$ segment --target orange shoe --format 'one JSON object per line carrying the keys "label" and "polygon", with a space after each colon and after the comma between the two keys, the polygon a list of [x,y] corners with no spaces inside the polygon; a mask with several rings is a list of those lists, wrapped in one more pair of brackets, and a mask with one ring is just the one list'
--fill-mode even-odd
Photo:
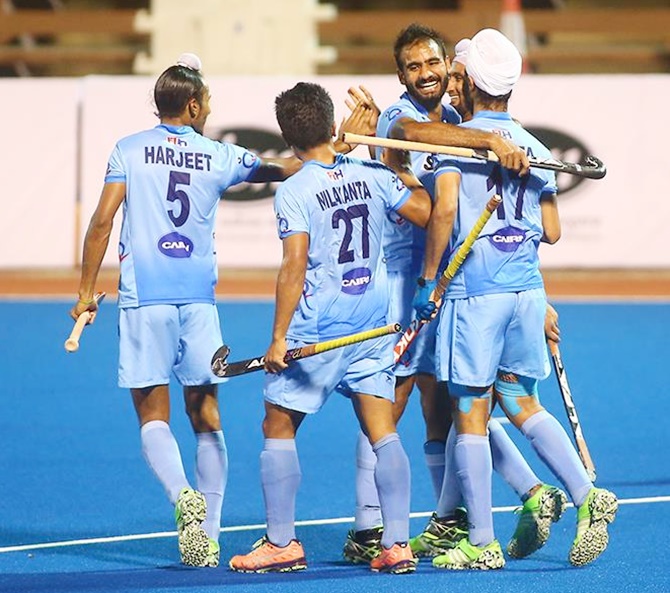
{"label": "orange shoe", "polygon": [[229,567],[233,570],[238,572],[253,573],[286,572],[302,570],[308,568],[302,544],[294,538],[286,547],[279,547],[269,542],[266,535],[253,544],[251,552],[245,555],[236,555],[229,562]]}
{"label": "orange shoe", "polygon": [[372,560],[370,564],[372,571],[377,572],[383,572],[395,574],[411,573],[415,571],[417,562],[410,547],[407,542],[400,543],[396,542],[391,548],[386,548],[382,546],[381,554]]}

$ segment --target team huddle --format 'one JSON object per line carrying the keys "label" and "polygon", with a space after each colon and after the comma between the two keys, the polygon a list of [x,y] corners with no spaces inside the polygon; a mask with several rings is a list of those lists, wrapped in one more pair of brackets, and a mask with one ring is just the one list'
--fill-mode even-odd
{"label": "team huddle", "polygon": [[[243,182],[282,181],[273,200],[283,255],[278,275],[272,340],[265,356],[263,447],[259,460],[268,531],[249,552],[229,559],[231,570],[256,573],[296,571],[307,568],[306,554],[295,533],[295,505],[301,474],[295,436],[305,416],[319,411],[332,392],[350,398],[360,427],[356,451],[356,522],[344,541],[343,556],[352,563],[368,563],[373,571],[397,574],[415,571],[419,557],[429,557],[437,569],[500,569],[506,557],[492,527],[491,472],[495,469],[520,497],[519,521],[505,549],[510,558],[525,558],[543,546],[570,499],[577,510],[577,531],[567,558],[577,567],[595,560],[608,546],[608,524],[614,520],[618,505],[615,494],[594,486],[564,428],[540,403],[537,384],[550,374],[546,340],[558,340],[557,313],[548,305],[539,266],[538,246],[560,239],[555,173],[529,168],[528,155],[551,159],[551,152],[510,116],[507,103],[523,68],[521,54],[502,33],[488,28],[457,44],[452,61],[438,32],[414,23],[399,33],[393,50],[400,82],[406,89],[398,101],[380,113],[367,89],[351,89],[347,104],[352,112],[339,131],[494,151],[499,163],[421,152],[377,149],[374,160],[346,156],[353,149],[338,136],[331,97],[321,85],[301,82],[275,98],[276,118],[284,139],[296,157],[267,159],[235,145],[210,140],[201,135],[209,112],[209,92],[197,57],[186,53],[159,77],[153,92],[161,125],[119,140],[110,158],[100,201],[86,233],[78,300],[70,314],[95,313],[94,289],[116,211],[123,205],[120,247],[119,385],[130,389],[139,421],[143,455],[174,503],[181,562],[191,566],[219,566],[221,509],[227,478],[227,453],[217,403],[217,378],[208,366],[212,354],[223,342],[215,303],[216,267],[213,228],[219,199],[228,187]],[[435,496],[435,511],[421,534],[409,538],[410,464],[396,429],[414,386],[419,389],[426,426],[425,456]],[[399,361],[393,359],[397,336],[387,335],[286,363],[287,350],[399,322],[405,328],[415,317],[426,324]],[[177,444],[169,425],[169,379],[173,373],[183,387],[185,406],[197,440],[195,489],[187,480]],[[540,480],[491,412],[498,405],[567,491]],[[473,246],[439,299],[434,289],[450,261],[467,240]],[[474,242],[470,233],[494,194],[501,200]],[[172,158],[147,162],[147,150],[158,151]],[[165,238],[184,247],[177,251],[159,248]]]}

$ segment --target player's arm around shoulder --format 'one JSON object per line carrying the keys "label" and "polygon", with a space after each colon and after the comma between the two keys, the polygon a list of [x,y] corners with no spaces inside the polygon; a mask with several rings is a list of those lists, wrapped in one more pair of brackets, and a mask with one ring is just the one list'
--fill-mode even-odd
{"label": "player's arm around shoulder", "polygon": [[483,130],[442,122],[420,122],[407,118],[401,118],[390,131],[389,137],[405,140],[458,147],[489,150],[495,153],[502,166],[523,175],[528,174],[530,165],[525,151],[514,143],[494,133]]}
{"label": "player's arm around shoulder", "polygon": [[543,231],[542,242],[553,244],[557,242],[561,236],[561,227],[556,194],[543,194],[540,202],[541,212],[541,216]]}
{"label": "player's arm around shoulder", "polygon": [[250,183],[264,183],[278,181],[283,181],[291,176],[301,169],[302,165],[302,161],[294,156],[289,157],[265,158],[260,158],[260,164],[248,180]]}

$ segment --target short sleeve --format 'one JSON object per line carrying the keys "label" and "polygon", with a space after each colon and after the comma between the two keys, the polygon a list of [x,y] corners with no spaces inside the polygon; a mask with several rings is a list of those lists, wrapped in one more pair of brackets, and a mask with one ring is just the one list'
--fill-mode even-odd
{"label": "short sleeve", "polygon": [[545,199],[553,196],[558,193],[558,190],[555,172],[548,170],[542,170],[540,175],[544,183],[541,193],[540,200]]}
{"label": "short sleeve", "polygon": [[125,183],[126,181],[126,171],[121,149],[118,143],[109,158],[105,175],[104,180],[105,183],[118,183],[116,182]]}
{"label": "short sleeve", "polygon": [[261,159],[253,152],[243,147],[230,143],[220,142],[218,147],[222,161],[220,167],[229,173],[228,185],[232,186],[249,180],[261,164]]}
{"label": "short sleeve", "polygon": [[303,232],[309,234],[309,217],[306,206],[301,202],[297,196],[288,189],[286,185],[281,185],[276,193],[274,204],[279,239],[283,239],[293,234]]}
{"label": "short sleeve", "polygon": [[388,208],[396,211],[406,203],[410,196],[411,192],[399,177],[394,172],[390,170],[382,170],[385,174],[386,179],[385,190],[384,194],[386,198]]}
{"label": "short sleeve", "polygon": [[434,176],[436,180],[441,175],[445,173],[461,173],[461,167],[463,163],[458,158],[447,156],[448,157],[438,155],[435,162]]}

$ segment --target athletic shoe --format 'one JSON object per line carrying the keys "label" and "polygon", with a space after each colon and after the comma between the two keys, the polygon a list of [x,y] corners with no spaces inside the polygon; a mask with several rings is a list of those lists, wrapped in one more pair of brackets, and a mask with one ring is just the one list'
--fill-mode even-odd
{"label": "athletic shoe", "polygon": [[607,548],[609,538],[606,526],[614,520],[618,507],[617,497],[611,492],[604,489],[592,488],[583,504],[578,508],[577,519],[577,533],[569,554],[569,562],[575,566],[582,566],[593,561]]}
{"label": "athletic shoe", "polygon": [[204,563],[204,567],[211,567],[213,568],[218,567],[220,560],[220,548],[219,544],[216,540],[209,538],[209,547],[207,556]]}
{"label": "athletic shoe", "polygon": [[432,557],[443,554],[448,550],[454,548],[462,539],[467,538],[468,532],[467,512],[463,509],[457,508],[454,514],[448,517],[440,518],[434,512],[424,531],[416,537],[410,539],[410,545],[413,552],[417,557]]}
{"label": "athletic shoe", "polygon": [[382,572],[394,574],[402,574],[414,572],[416,568],[417,560],[414,556],[410,547],[407,542],[399,543],[398,542],[389,548],[382,547],[380,554],[370,562],[371,570],[375,572]]}
{"label": "athletic shoe", "polygon": [[206,502],[204,496],[199,492],[190,488],[183,488],[179,495],[175,507],[175,518],[177,526],[179,551],[181,556],[181,562],[186,565],[199,567],[204,566],[209,552],[209,538],[206,532],[200,527],[206,516]]}
{"label": "athletic shoe", "polygon": [[447,551],[445,554],[435,557],[432,562],[433,567],[454,570],[474,569],[483,570],[500,569],[504,567],[505,561],[501,547],[497,539],[485,546],[481,547],[472,545],[467,538],[463,538],[458,543],[456,547]]}
{"label": "athletic shoe", "polygon": [[253,544],[251,552],[245,555],[236,555],[229,562],[229,567],[236,572],[254,573],[287,572],[307,569],[306,559],[302,545],[297,539],[292,539],[286,547],[280,547],[269,542],[266,535]]}
{"label": "athletic shoe", "polygon": [[516,529],[507,547],[508,554],[514,558],[525,558],[543,546],[549,538],[551,523],[559,520],[566,508],[567,498],[563,491],[553,486],[542,485],[535,494],[525,501],[522,507],[516,511],[520,515]]}
{"label": "athletic shoe", "polygon": [[349,530],[343,549],[343,555],[345,560],[355,564],[364,563],[368,564],[375,558],[381,554],[381,538],[383,531],[382,525],[374,528],[359,531]]}

